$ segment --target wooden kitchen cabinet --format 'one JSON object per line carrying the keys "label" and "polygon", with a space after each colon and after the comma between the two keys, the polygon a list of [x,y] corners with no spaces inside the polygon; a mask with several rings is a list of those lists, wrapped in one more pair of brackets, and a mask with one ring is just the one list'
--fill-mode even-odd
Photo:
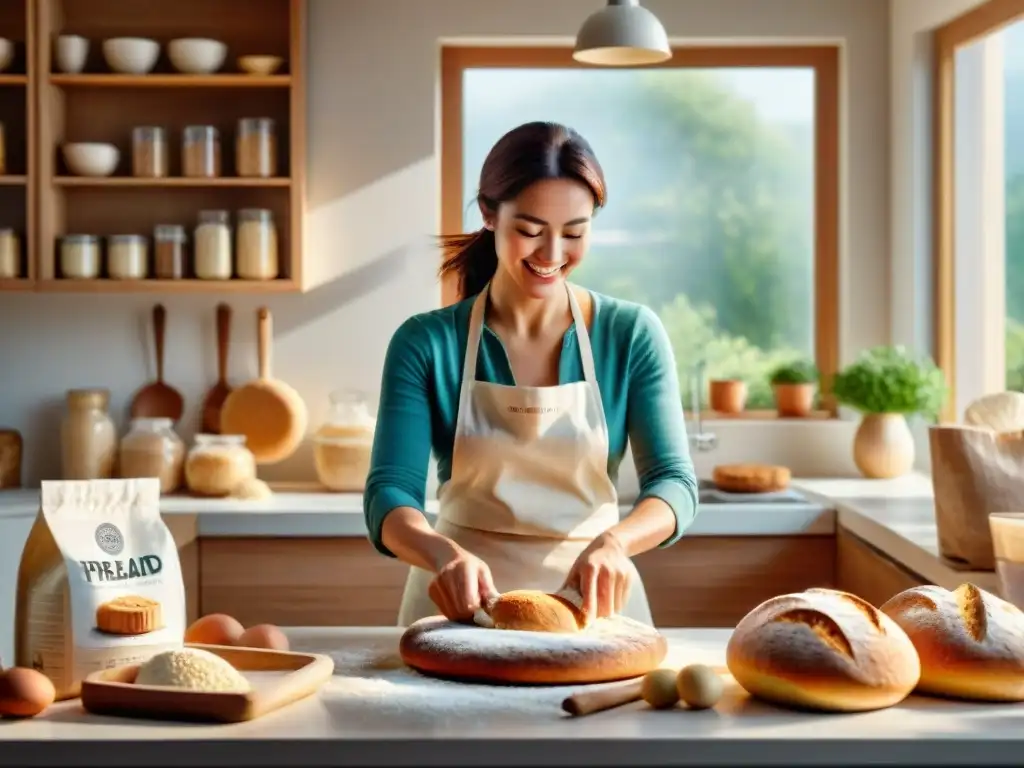
{"label": "wooden kitchen cabinet", "polygon": [[[200,539],[201,575],[201,612],[226,612],[247,625],[264,622],[288,626],[394,626],[409,567],[378,554],[366,538],[217,538]],[[652,551],[635,559],[647,588],[656,624],[663,627],[732,627],[754,606],[775,595],[816,586],[833,586],[835,545],[832,536],[801,536],[797,537],[693,537],[667,549]]]}
{"label": "wooden kitchen cabinet", "polygon": [[856,594],[876,606],[880,606],[893,596],[904,590],[931,583],[891,559],[854,534],[840,527],[836,536],[836,580],[838,588]]}

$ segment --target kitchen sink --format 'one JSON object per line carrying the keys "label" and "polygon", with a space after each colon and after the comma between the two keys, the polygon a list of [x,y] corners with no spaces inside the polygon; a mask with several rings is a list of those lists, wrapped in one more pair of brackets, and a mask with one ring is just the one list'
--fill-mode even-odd
{"label": "kitchen sink", "polygon": [[785,490],[776,492],[760,493],[735,493],[719,490],[711,480],[701,479],[698,485],[699,503],[703,505],[708,504],[790,504],[805,504],[809,501],[804,495],[794,490]]}

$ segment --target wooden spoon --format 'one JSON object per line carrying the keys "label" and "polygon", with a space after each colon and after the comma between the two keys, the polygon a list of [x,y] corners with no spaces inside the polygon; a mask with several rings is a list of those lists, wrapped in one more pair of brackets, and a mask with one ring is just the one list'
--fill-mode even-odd
{"label": "wooden spoon", "polygon": [[232,390],[227,381],[228,356],[232,310],[227,304],[222,303],[217,305],[217,335],[218,379],[214,386],[208,391],[203,404],[203,430],[208,433],[219,434],[221,430],[220,426],[221,412],[224,402]]}
{"label": "wooden spoon", "polygon": [[164,345],[166,318],[166,310],[162,304],[157,304],[153,310],[153,320],[156,361],[156,380],[145,386],[136,393],[131,404],[131,418],[169,418],[175,423],[181,418],[184,408],[183,396],[176,390],[163,381]]}

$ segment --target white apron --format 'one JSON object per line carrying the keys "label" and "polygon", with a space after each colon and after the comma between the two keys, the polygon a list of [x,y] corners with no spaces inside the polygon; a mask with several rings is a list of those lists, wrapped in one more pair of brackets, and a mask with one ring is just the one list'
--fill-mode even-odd
{"label": "white apron", "polygon": [[[486,286],[472,307],[454,440],[451,478],[439,489],[440,510],[434,529],[484,561],[489,567],[498,592],[523,589],[558,592],[579,554],[599,535],[619,522],[618,496],[607,470],[609,439],[588,331],[576,298],[567,286],[585,377],[583,382],[546,387],[508,386],[474,380],[489,290]],[[434,574],[411,566],[398,618],[399,627],[441,612],[427,593]],[[621,614],[649,625],[654,623],[640,577],[633,565],[632,583]]]}

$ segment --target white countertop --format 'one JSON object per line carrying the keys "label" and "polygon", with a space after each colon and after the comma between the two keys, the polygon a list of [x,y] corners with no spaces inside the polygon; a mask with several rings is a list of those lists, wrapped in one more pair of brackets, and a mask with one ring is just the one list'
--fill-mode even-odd
{"label": "white countertop", "polygon": [[[640,703],[574,719],[560,711],[562,698],[581,687],[493,687],[429,680],[401,666],[397,658],[398,628],[288,629],[295,650],[326,652],[336,660],[336,674],[317,695],[253,722],[228,725],[199,725],[93,716],[83,712],[78,701],[58,703],[37,719],[0,723],[0,765],[23,765],[47,758],[65,765],[132,763],[246,765],[438,764],[453,765],[547,764],[555,760],[561,765],[676,765],[717,762],[767,765],[888,763],[893,764],[1018,765],[1024,744],[1024,704],[980,705],[911,697],[894,709],[851,715],[828,715],[793,712],[754,701],[733,683],[716,709],[694,713],[681,708],[657,712]],[[722,666],[729,630],[671,630],[665,630],[671,648],[666,667],[698,662]]]}

